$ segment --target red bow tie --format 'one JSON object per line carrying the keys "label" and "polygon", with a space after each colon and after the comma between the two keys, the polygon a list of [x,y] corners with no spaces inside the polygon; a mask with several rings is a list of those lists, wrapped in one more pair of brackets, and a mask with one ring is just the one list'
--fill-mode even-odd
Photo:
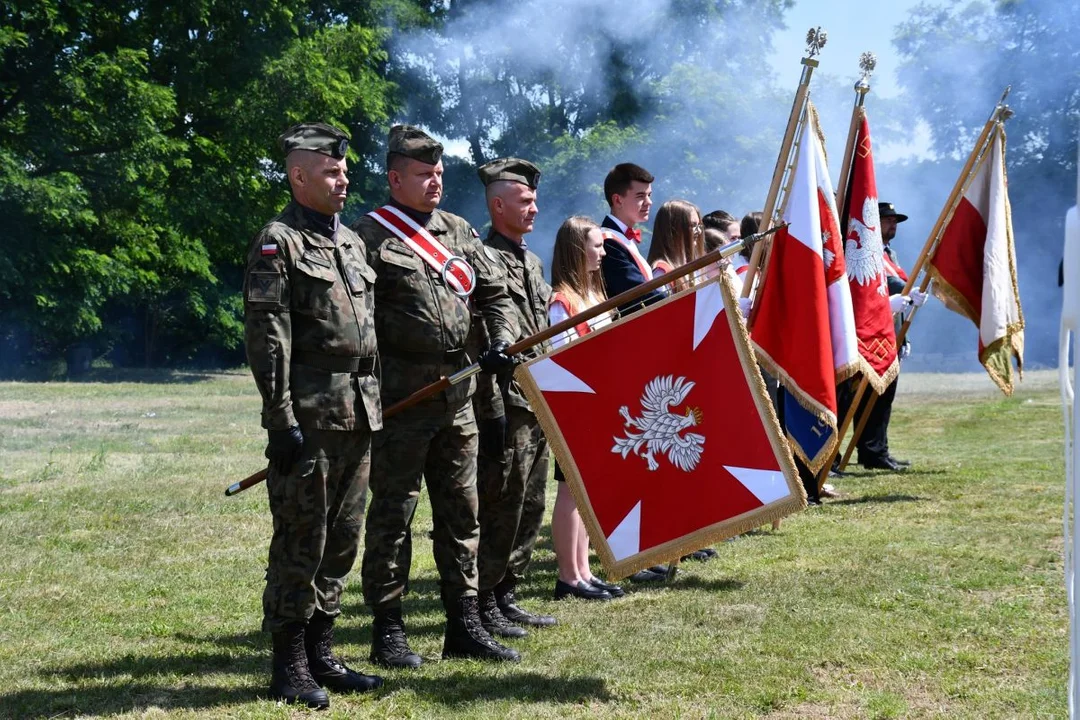
{"label": "red bow tie", "polygon": [[624,234],[628,239],[632,240],[636,243],[641,243],[641,232],[636,229],[628,227]]}

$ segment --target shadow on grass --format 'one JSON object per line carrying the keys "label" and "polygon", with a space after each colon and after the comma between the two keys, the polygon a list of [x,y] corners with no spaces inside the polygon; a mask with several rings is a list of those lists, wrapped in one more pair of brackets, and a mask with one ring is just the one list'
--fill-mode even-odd
{"label": "shadow on grass", "polygon": [[179,370],[163,368],[134,369],[130,368],[117,369],[113,368],[92,368],[88,373],[77,377],[66,378],[67,382],[80,383],[134,383],[157,384],[193,384],[207,381],[224,373],[210,370]]}
{"label": "shadow on grass", "polygon": [[196,710],[248,702],[266,694],[265,685],[246,687],[180,687],[170,684],[122,682],[94,687],[48,690],[26,690],[0,696],[0,704],[4,709],[4,718],[47,718],[113,715],[151,708]]}
{"label": "shadow on grass", "polygon": [[394,678],[388,678],[385,688],[390,692],[399,689],[411,690],[427,701],[449,706],[468,705],[478,701],[511,700],[522,702],[577,704],[590,701],[609,702],[615,700],[603,679],[590,676],[563,676],[551,677],[531,672],[509,673],[495,679],[483,673],[473,674],[457,672],[447,675],[433,676],[397,673]]}
{"label": "shadow on grass", "polygon": [[[0,706],[5,707],[4,717],[36,718],[90,715],[111,715],[153,708],[195,710],[253,702],[266,697],[266,684],[269,680],[268,640],[262,632],[218,637],[177,636],[182,641],[217,644],[219,650],[197,651],[171,656],[137,656],[129,654],[106,662],[75,664],[42,674],[42,679],[81,685],[77,688],[35,689],[0,695]],[[434,675],[429,672],[446,666],[437,660],[418,672],[386,672],[387,683],[379,696],[407,689],[431,702],[452,706],[469,704],[477,701],[507,699],[521,702],[570,703],[614,700],[603,679],[589,676],[565,676],[551,677],[533,672],[515,672],[509,667],[494,677],[476,662],[470,662],[478,671]],[[199,677],[210,674],[231,674],[256,680],[226,687],[201,684]]]}
{"label": "shadow on grass", "polygon": [[[104,662],[76,664],[41,673],[43,679],[81,685],[77,688],[35,689],[0,695],[0,705],[5,708],[4,717],[29,718],[92,715],[110,715],[153,707],[168,709],[196,709],[235,704],[252,700],[266,693],[263,676],[267,673],[268,662],[261,654],[194,650],[183,655],[138,657],[130,654]],[[237,687],[232,683],[227,687],[200,684],[199,677],[210,673],[223,673],[260,677],[258,685],[248,684]],[[254,642],[241,636],[228,639],[226,643],[240,645],[251,651]],[[192,638],[199,642],[207,642],[207,638]]]}
{"label": "shadow on grass", "polygon": [[830,506],[854,505],[872,503],[880,503],[884,504],[902,502],[923,502],[928,500],[928,498],[917,496],[901,494],[884,494],[880,495],[868,495],[851,498],[846,498],[835,500],[829,500],[826,504]]}

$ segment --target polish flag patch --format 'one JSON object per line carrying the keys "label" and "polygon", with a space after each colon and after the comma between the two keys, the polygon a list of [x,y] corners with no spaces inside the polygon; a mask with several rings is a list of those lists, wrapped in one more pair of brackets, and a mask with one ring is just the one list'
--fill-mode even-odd
{"label": "polish flag patch", "polygon": [[277,254],[278,248],[277,244],[263,244],[261,247],[261,256],[273,256]]}

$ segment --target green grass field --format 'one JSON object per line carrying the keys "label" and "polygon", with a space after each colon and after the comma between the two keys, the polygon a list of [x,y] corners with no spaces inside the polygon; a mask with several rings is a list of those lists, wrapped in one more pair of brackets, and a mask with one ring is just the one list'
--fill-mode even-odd
{"label": "green grass field", "polygon": [[[415,579],[405,608],[414,648],[430,660],[420,671],[386,673],[386,687],[373,697],[332,696],[331,710],[319,717],[382,718],[494,717],[503,718],[1058,718],[1067,716],[1068,620],[1062,565],[1063,466],[1061,412],[1053,373],[1035,373],[1012,398],[1003,399],[984,376],[903,376],[893,421],[893,453],[916,463],[906,475],[858,472],[836,484],[845,496],[787,519],[779,531],[762,530],[721,545],[716,561],[688,564],[670,587],[633,591],[615,604],[557,603],[549,599],[555,580],[554,560],[546,527],[522,596],[528,606],[558,615],[561,625],[516,643],[525,660],[513,667],[440,660],[442,617],[427,530],[430,514],[425,506],[417,515]],[[129,375],[102,383],[0,383],[0,718],[142,717],[273,718],[307,714],[262,699],[269,678],[269,641],[259,630],[263,567],[271,524],[262,487],[227,500],[223,488],[259,467],[265,436],[258,426],[258,397],[249,375],[240,372],[208,375],[175,374]],[[341,655],[367,669],[370,623],[354,573],[338,633]]]}

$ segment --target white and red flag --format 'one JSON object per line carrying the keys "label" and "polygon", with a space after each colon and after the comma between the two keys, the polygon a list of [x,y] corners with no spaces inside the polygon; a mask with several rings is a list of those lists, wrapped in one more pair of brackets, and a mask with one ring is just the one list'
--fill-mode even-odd
{"label": "white and red flag", "polygon": [[806,499],[754,360],[735,295],[725,279],[717,278],[691,288],[519,367],[516,375],[530,401],[559,462],[605,570],[616,578],[660,562],[665,562],[804,508]]}
{"label": "white and red flag", "polygon": [[899,372],[894,321],[889,302],[884,246],[881,233],[877,190],[871,139],[867,117],[863,110],[855,142],[845,221],[845,259],[860,354],[865,361],[862,370],[875,393],[882,395]]}
{"label": "white and red flag", "polygon": [[934,279],[933,292],[947,307],[972,320],[979,331],[978,356],[991,378],[1007,396],[1014,390],[1012,359],[1016,360],[1018,369],[1022,374],[1024,325],[1017,280],[1015,253],[1005,163],[1005,130],[999,125],[943,232],[942,237],[930,261],[929,270]]}
{"label": "white and red flag", "polygon": [[808,103],[790,188],[782,214],[787,226],[776,234],[767,258],[762,290],[755,303],[752,335],[761,363],[775,375],[786,390],[784,411],[785,429],[794,451],[816,473],[837,445],[836,384],[862,369],[858,346],[832,185],[813,107]]}

